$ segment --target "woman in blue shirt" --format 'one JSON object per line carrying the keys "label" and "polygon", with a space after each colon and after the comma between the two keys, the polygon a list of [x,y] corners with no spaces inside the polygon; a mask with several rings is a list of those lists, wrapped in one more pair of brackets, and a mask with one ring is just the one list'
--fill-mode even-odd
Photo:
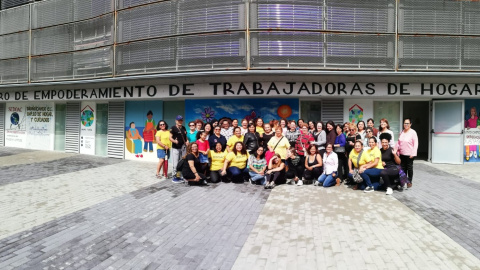
{"label": "woman in blue shirt", "polygon": [[338,158],[338,178],[342,181],[347,177],[348,171],[348,166],[345,148],[346,142],[346,137],[344,133],[343,132],[343,125],[339,124],[338,123],[335,127],[336,135],[337,135],[334,144],[334,152],[337,154]]}

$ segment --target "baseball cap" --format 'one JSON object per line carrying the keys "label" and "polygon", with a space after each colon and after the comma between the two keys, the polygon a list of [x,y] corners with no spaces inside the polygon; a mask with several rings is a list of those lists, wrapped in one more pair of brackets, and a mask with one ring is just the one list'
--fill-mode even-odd
{"label": "baseball cap", "polygon": [[179,121],[183,120],[183,117],[181,115],[177,115],[176,120]]}

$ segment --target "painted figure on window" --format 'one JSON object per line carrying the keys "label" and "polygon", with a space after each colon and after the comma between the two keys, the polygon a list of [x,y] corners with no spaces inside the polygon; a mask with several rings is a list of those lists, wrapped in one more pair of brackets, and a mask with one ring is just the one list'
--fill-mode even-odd
{"label": "painted figure on window", "polygon": [[[465,128],[469,129],[472,128],[476,128],[480,126],[479,122],[479,118],[477,115],[476,106],[475,108],[474,106],[470,108],[470,113],[469,117],[465,121]],[[466,148],[466,154],[465,158],[468,162],[468,160],[473,157],[476,158],[478,157],[478,146],[476,145],[468,145],[464,148]]]}
{"label": "painted figure on window", "polygon": [[127,132],[127,138],[133,141],[134,145],[134,153],[137,158],[143,158],[142,151],[142,138],[139,133],[137,129],[135,127],[135,123],[133,122],[130,123],[130,128]]}
{"label": "painted figure on window", "polygon": [[147,119],[145,122],[145,127],[143,133],[144,143],[144,147],[143,151],[145,152],[150,151],[148,152],[153,152],[153,143],[156,131],[155,128],[155,121],[151,118],[153,118],[153,113],[150,109],[147,114]]}

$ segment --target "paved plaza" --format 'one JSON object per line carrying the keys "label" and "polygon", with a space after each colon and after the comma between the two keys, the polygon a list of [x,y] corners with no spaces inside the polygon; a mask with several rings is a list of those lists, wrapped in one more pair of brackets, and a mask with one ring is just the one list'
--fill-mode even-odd
{"label": "paved plaza", "polygon": [[456,165],[438,165],[416,160],[413,188],[387,197],[384,192],[363,193],[343,185],[331,188],[284,185],[271,190],[248,184],[221,183],[204,187],[175,184],[168,180],[159,180],[154,177],[156,164],[46,151],[38,151],[1,147],[0,153],[0,269],[249,269],[480,269],[480,166],[474,164]]}

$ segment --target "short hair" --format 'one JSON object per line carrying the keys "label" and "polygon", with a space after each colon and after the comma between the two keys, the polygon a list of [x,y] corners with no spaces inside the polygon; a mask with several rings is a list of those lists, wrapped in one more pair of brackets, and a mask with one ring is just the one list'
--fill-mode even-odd
{"label": "short hair", "polygon": [[385,132],[385,133],[380,134],[379,138],[380,140],[381,141],[385,139],[385,141],[386,139],[389,143],[392,137],[391,134]]}
{"label": "short hair", "polygon": [[369,118],[367,121],[367,123],[371,121],[372,121],[373,125],[375,123],[373,118]]}
{"label": "short hair", "polygon": [[306,127],[308,129],[309,128],[308,124],[304,123],[301,125],[301,129],[302,128]]}
{"label": "short hair", "polygon": [[374,136],[373,136],[369,138],[369,140],[373,139],[376,144],[377,142],[377,138]]}
{"label": "short hair", "polygon": [[241,132],[241,128],[238,126],[233,129],[234,134],[236,130],[239,129],[240,129]]}
{"label": "short hair", "polygon": [[222,151],[223,147],[222,143],[218,142],[215,144],[214,152],[215,150],[216,152],[216,148],[218,144],[219,146],[220,144],[221,148],[220,152],[224,152]]}
{"label": "short hair", "polygon": [[349,129],[355,129],[353,130],[357,131],[357,126],[353,123],[349,123],[348,125]]}
{"label": "short hair", "polygon": [[157,125],[157,130],[160,130],[160,124],[163,122],[165,125],[165,129],[168,130],[168,125],[164,120],[160,120]]}
{"label": "short hair", "polygon": [[196,123],[193,121],[190,121],[188,124],[189,127],[192,123],[193,124],[195,125]]}
{"label": "short hair", "polygon": [[278,125],[274,127],[275,132],[276,130],[280,130],[283,131],[283,128],[279,125]]}
{"label": "short hair", "polygon": [[133,123],[134,125],[134,122],[131,122],[129,125],[130,129]]}
{"label": "short hair", "polygon": [[343,131],[343,127],[345,127],[341,124],[336,124],[335,127],[335,131],[339,126],[342,131]]}
{"label": "short hair", "polygon": [[354,144],[355,146],[357,143],[360,144],[363,148],[363,144],[360,140],[356,140]]}
{"label": "short hair", "polygon": [[322,125],[322,131],[325,127],[325,126],[323,122],[324,121],[317,121],[315,126],[317,129],[319,123],[320,124]]}
{"label": "short hair", "polygon": [[153,115],[153,113],[150,109],[147,113],[147,117],[149,115]]}
{"label": "short hair", "polygon": [[406,122],[404,121],[409,120],[411,125],[412,123],[413,125],[413,123],[410,117],[405,117],[407,118],[404,118],[403,122]]}

